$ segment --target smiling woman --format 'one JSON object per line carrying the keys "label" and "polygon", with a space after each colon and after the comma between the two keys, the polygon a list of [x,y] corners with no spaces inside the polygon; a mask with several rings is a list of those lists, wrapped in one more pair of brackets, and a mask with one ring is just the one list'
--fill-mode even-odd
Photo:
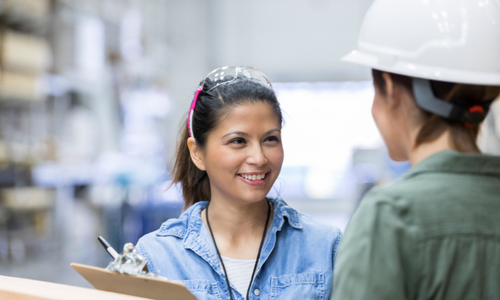
{"label": "smiling woman", "polygon": [[210,197],[202,200],[230,201],[232,203],[247,204],[262,201],[268,193],[280,172],[284,156],[280,133],[281,125],[281,116],[277,116],[271,104],[263,102],[244,102],[227,110],[223,119],[206,139],[206,144],[202,146],[199,142],[192,137],[187,142],[192,160],[198,169],[206,172],[206,177],[210,184]]}
{"label": "smiling woman", "polygon": [[136,248],[148,259],[148,267],[151,272],[159,271],[171,280],[181,280],[198,299],[256,299],[260,298],[285,299],[323,299],[331,293],[332,274],[340,233],[338,229],[311,219],[288,206],[282,199],[266,197],[279,175],[284,157],[281,135],[282,116],[279,104],[271,84],[265,75],[251,67],[224,67],[211,72],[202,82],[195,95],[187,120],[181,131],[174,171],[174,183],[181,183],[185,204],[185,211],[179,218],[165,222],[160,229],[141,238]]}

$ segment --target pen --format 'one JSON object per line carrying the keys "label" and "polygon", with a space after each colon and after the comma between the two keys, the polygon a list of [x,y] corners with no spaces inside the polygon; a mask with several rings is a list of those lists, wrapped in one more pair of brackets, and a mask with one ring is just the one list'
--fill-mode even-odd
{"label": "pen", "polygon": [[101,236],[99,236],[98,239],[99,241],[108,253],[114,259],[116,259],[119,255],[113,247]]}

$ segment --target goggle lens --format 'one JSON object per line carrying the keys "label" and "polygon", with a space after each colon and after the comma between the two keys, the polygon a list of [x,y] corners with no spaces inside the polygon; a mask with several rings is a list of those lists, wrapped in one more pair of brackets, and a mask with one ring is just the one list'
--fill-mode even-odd
{"label": "goggle lens", "polygon": [[260,71],[252,67],[244,67],[240,66],[236,67],[232,66],[226,66],[214,70],[207,75],[200,86],[199,86],[194,98],[189,112],[188,119],[188,125],[189,135],[194,138],[192,127],[192,120],[194,111],[198,97],[200,93],[203,89],[207,81],[210,81],[213,85],[207,92],[209,92],[221,85],[233,83],[237,78],[250,80],[267,88],[273,90],[271,83],[267,77]]}

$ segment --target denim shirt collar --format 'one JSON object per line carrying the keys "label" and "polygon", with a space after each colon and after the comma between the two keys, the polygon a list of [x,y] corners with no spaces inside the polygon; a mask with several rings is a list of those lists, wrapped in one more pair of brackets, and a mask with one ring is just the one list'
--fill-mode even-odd
{"label": "denim shirt collar", "polygon": [[[209,202],[207,201],[202,201],[194,204],[190,207],[177,219],[170,220],[164,223],[156,233],[157,236],[173,236],[184,239],[186,246],[193,242],[193,238],[200,235],[203,222],[201,218],[201,211],[207,207]],[[285,222],[285,216],[290,226],[296,229],[302,229],[302,225],[300,221],[299,214],[296,210],[290,207],[280,198],[267,198],[274,206],[273,220],[269,232],[272,232],[273,227],[279,231],[281,230]]]}

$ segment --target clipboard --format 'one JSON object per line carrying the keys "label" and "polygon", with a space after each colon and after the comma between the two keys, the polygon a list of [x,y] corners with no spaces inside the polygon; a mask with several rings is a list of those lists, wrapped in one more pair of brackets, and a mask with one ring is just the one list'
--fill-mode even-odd
{"label": "clipboard", "polygon": [[195,296],[179,281],[171,281],[154,277],[135,275],[122,274],[104,269],[87,265],[72,263],[71,266],[74,269],[98,290],[106,291],[135,296],[158,300],[196,300]]}

